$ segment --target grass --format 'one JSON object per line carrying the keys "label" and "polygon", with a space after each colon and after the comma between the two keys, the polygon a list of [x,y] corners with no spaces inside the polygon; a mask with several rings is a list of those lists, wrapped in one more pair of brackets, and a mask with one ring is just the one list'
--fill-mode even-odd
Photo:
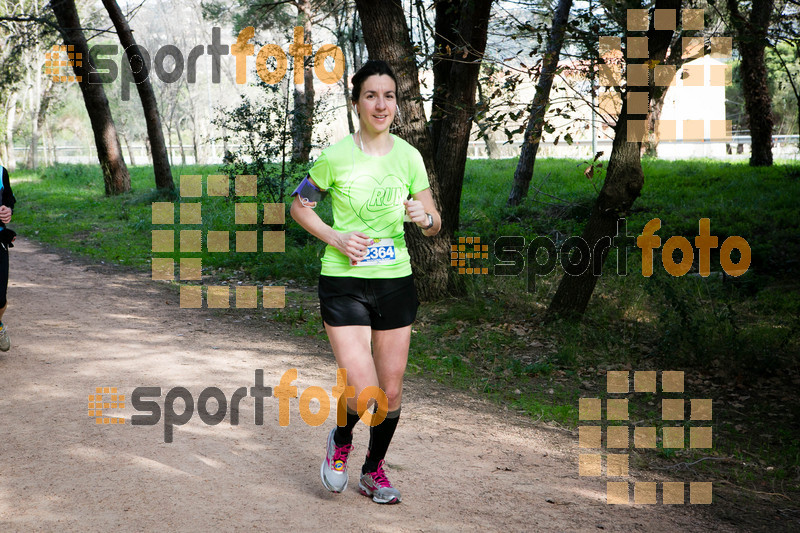
{"label": "grass", "polygon": [[[696,256],[693,271],[679,279],[666,274],[656,253],[654,275],[648,279],[641,275],[641,253],[635,248],[628,251],[628,276],[615,276],[612,253],[583,321],[548,323],[540,320],[563,272],[536,278],[536,285],[526,287],[524,275],[515,278],[481,277],[470,285],[470,295],[499,303],[482,313],[481,306],[460,300],[441,320],[472,320],[475,316],[492,317],[491,322],[513,324],[511,331],[523,329],[526,346],[515,345],[510,354],[495,349],[491,374],[508,376],[504,399],[517,407],[509,391],[519,389],[527,404],[520,409],[574,428],[577,418],[573,410],[559,412],[562,397],[575,406],[574,396],[602,396],[604,370],[687,370],[686,398],[709,397],[714,399],[714,450],[658,450],[657,457],[674,462],[691,462],[708,455],[732,459],[720,477],[748,483],[756,479],[760,489],[773,492],[800,491],[800,436],[795,394],[800,381],[798,333],[800,329],[800,293],[796,275],[800,253],[800,224],[796,199],[800,197],[800,165],[781,165],[766,169],[711,161],[644,161],[645,188],[627,218],[628,235],[638,235],[648,220],[660,218],[662,244],[670,235],[681,235],[693,242],[700,218],[711,219],[711,232],[721,243],[732,234],[744,237],[753,249],[749,272],[737,279],[722,274],[717,253],[712,255],[712,277],[696,276]],[[522,235],[526,243],[543,234],[558,243],[573,234],[579,236],[596,192],[579,161],[539,160],[527,203],[511,209],[505,205],[509,178],[516,162],[512,161],[472,161],[466,171],[460,236],[481,236],[482,242],[493,242],[501,235]],[[631,420],[661,428],[659,407],[630,394]],[[710,462],[694,468],[699,472],[721,468]],[[517,378],[518,361],[532,372]],[[512,347],[513,334],[497,342]],[[478,381],[471,388],[482,390]]]}
{"label": "grass", "polygon": [[[151,229],[169,229],[164,225],[151,225],[151,206],[153,202],[179,202],[178,195],[155,190],[151,170],[147,167],[131,167],[132,192],[112,197],[103,196],[102,178],[99,168],[89,165],[70,165],[51,168],[42,173],[14,172],[14,188],[22,202],[14,217],[14,225],[20,233],[52,245],[69,249],[88,258],[148,270],[151,255]],[[207,252],[204,244],[200,253],[159,254],[159,257],[200,257],[206,271],[219,270],[221,279],[229,279],[235,274],[243,274],[252,279],[266,280],[283,279],[286,272],[293,272],[298,279],[311,280],[319,273],[319,263],[307,258],[321,256],[321,252],[312,245],[312,239],[293,223],[286,228],[288,245],[284,254],[240,253],[223,254]],[[200,230],[204,233],[210,230],[231,231],[230,248],[235,251],[234,230],[252,230],[254,226],[236,225],[234,219],[234,197],[232,192],[230,197],[207,197],[202,200],[202,225],[177,224],[171,227],[182,230]],[[219,172],[215,166],[188,166],[173,169],[174,180],[178,185],[180,175],[205,175]],[[241,198],[242,202],[269,203],[264,196]],[[320,211],[330,217],[330,206],[324,206]],[[179,207],[175,207],[175,220],[180,221]]]}
{"label": "grass", "polygon": [[[466,279],[467,295],[462,298],[424,304],[414,327],[408,371],[486,397],[533,418],[572,428],[578,424],[578,397],[604,397],[606,370],[686,370],[686,398],[714,399],[714,450],[657,450],[644,458],[678,464],[707,456],[730,459],[730,465],[706,460],[693,467],[700,478],[710,471],[738,483],[749,483],[768,492],[800,491],[800,416],[795,393],[800,382],[800,294],[797,274],[800,251],[800,166],[787,164],[766,168],[699,160],[674,162],[644,159],[645,186],[627,219],[627,235],[636,236],[650,219],[660,218],[662,243],[677,234],[693,242],[700,218],[709,218],[720,243],[733,234],[745,237],[753,253],[748,273],[737,278],[722,274],[717,253],[712,253],[712,277],[701,278],[693,271],[679,279],[666,274],[657,249],[653,277],[641,276],[641,251],[629,242],[626,276],[615,275],[612,253],[582,321],[543,321],[543,315],[562,274],[560,267],[528,284],[525,273],[515,276],[472,276]],[[39,173],[16,171],[11,178],[20,204],[12,224],[19,233],[97,260],[150,270],[150,204],[155,201],[178,201],[154,191],[150,168],[132,168],[133,193],[104,198],[99,170],[90,166],[62,166]],[[527,201],[517,208],[505,205],[516,160],[468,161],[464,183],[459,237],[479,236],[490,245],[490,258],[480,262],[491,269],[497,261],[493,244],[499,236],[521,236],[526,243],[543,234],[558,244],[571,235],[579,235],[604,175],[597,171],[593,184],[583,173],[586,164],[578,160],[540,159]],[[322,246],[293,223],[288,222],[285,254],[199,254],[207,271],[218,279],[313,285],[318,274]],[[269,320],[287,323],[296,334],[324,337],[313,291],[287,292],[287,308],[269,314]],[[232,200],[220,198],[203,203],[203,229],[234,230]],[[659,396],[630,394],[630,419],[661,428]],[[176,169],[174,175],[217,173],[213,166]],[[319,213],[330,220],[330,203],[323,203]]]}

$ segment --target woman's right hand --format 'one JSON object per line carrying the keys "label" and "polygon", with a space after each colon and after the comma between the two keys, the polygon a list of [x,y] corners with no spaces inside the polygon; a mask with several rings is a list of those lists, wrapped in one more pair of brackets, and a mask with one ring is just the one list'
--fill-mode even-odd
{"label": "woman's right hand", "polygon": [[354,266],[366,256],[367,247],[371,245],[376,241],[365,234],[360,232],[355,231],[346,233],[338,232],[334,240],[331,244],[338,250],[350,259],[351,266]]}

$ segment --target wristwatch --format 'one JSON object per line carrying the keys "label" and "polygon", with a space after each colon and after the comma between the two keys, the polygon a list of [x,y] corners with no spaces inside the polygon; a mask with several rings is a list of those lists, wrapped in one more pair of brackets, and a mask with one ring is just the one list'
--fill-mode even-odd
{"label": "wristwatch", "polygon": [[433,217],[430,213],[426,213],[426,214],[428,221],[428,225],[424,227],[422,227],[423,230],[427,230],[433,227],[434,225],[434,221]]}

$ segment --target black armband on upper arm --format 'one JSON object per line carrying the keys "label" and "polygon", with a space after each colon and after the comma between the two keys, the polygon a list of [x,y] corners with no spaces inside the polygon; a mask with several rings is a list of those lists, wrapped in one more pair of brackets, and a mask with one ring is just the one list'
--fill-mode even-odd
{"label": "black armband on upper arm", "polygon": [[306,207],[315,208],[318,202],[322,200],[327,195],[327,191],[323,191],[313,184],[307,175],[290,196],[294,196],[297,195],[302,205]]}

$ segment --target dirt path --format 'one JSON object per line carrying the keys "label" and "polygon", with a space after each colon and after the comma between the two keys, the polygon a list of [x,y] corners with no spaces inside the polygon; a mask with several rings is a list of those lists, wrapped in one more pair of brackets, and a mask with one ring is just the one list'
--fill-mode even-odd
{"label": "dirt path", "polygon": [[[734,531],[696,506],[612,506],[605,503],[605,478],[578,478],[577,437],[525,420],[486,403],[414,380],[407,385],[401,422],[388,457],[390,477],[403,494],[403,504],[383,507],[358,494],[353,479],[344,494],[328,494],[318,479],[325,439],[334,419],[316,428],[300,421],[297,400],[292,400],[290,426],[279,427],[277,399],[265,398],[264,425],[255,426],[253,398],[242,399],[239,426],[231,426],[228,418],[215,427],[203,424],[196,412],[188,424],[175,429],[174,443],[163,442],[163,418],[156,426],[131,426],[132,406],[105,413],[125,417],[125,425],[96,425],[87,412],[87,397],[99,386],[115,386],[128,397],[137,386],[161,386],[163,398],[171,387],[186,386],[196,399],[204,387],[217,386],[229,397],[236,388],[253,386],[255,369],[264,369],[264,384],[275,387],[286,370],[297,367],[299,392],[314,384],[329,391],[335,382],[335,366],[326,344],[298,339],[261,323],[261,311],[248,320],[243,316],[219,316],[204,310],[180,309],[175,294],[142,274],[112,272],[69,262],[23,239],[12,251],[11,308],[7,317],[13,345],[10,352],[0,355],[0,531],[172,531],[231,530],[296,531]],[[368,436],[366,426],[359,424],[355,438],[354,465],[360,466]]]}

